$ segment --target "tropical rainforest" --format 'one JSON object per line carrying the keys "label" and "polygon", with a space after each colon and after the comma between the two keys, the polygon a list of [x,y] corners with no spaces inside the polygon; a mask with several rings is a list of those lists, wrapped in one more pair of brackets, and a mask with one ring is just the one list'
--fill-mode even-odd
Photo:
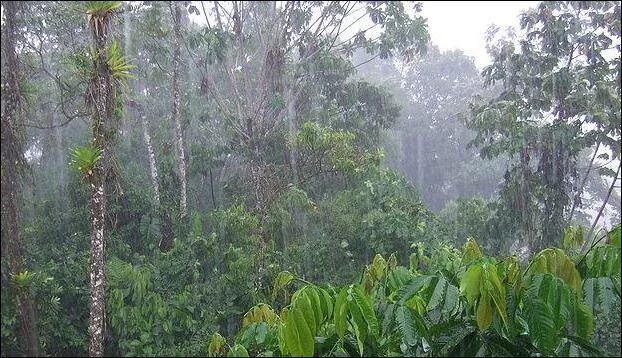
{"label": "tropical rainforest", "polygon": [[422,3],[385,1],[39,1],[2,1],[1,172],[1,356],[620,356],[620,321],[621,5],[619,1],[545,1],[524,9],[513,28],[491,26],[484,40],[490,61],[481,68],[460,50],[441,50],[432,36]]}

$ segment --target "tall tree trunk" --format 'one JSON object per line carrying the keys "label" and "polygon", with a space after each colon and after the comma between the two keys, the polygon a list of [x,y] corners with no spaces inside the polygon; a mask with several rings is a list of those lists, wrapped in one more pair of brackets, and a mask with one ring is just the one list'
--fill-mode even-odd
{"label": "tall tree trunk", "polygon": [[[255,286],[258,290],[263,289],[263,284],[265,272],[265,261],[267,246],[267,241],[265,229],[266,213],[267,209],[266,205],[263,185],[268,184],[262,181],[264,167],[257,158],[251,160],[251,178],[254,189],[255,203],[255,210],[258,216],[258,230],[256,233],[259,238],[259,245],[256,257],[256,264],[257,272]],[[258,158],[258,153],[255,154]]]}
{"label": "tall tree trunk", "polygon": [[105,187],[103,178],[99,178],[94,185],[91,196],[91,215],[92,219],[91,226],[92,231],[91,240],[90,273],[90,284],[91,294],[90,301],[89,334],[90,338],[89,345],[89,356],[103,356],[104,326],[105,290],[105,274],[104,269],[105,263],[104,248],[105,250],[104,222],[106,207]]}
{"label": "tall tree trunk", "polygon": [[[17,75],[18,69],[18,64],[15,35],[17,6],[17,2],[3,2],[3,6],[6,13],[3,43],[5,59],[3,75],[2,113],[1,124],[1,220],[1,239],[2,253],[8,260],[8,268],[11,275],[15,275],[23,272],[25,267],[24,253],[18,226],[18,205],[20,198],[18,179],[18,164],[23,161],[22,145],[18,132],[18,118],[20,110],[20,92]],[[38,342],[38,334],[35,314],[36,309],[28,287],[18,287],[12,281],[11,288],[11,294],[15,301],[15,308],[17,319],[17,337],[20,350],[26,356],[35,356],[39,355]]]}
{"label": "tall tree trunk", "polygon": [[586,237],[589,238],[594,231],[595,228],[608,202],[612,192],[618,179],[618,175],[620,174],[620,170],[622,165],[622,160],[621,160],[618,166],[615,177],[613,179],[609,189],[600,209]]}
{"label": "tall tree trunk", "polygon": [[151,179],[154,192],[154,206],[160,221],[160,239],[158,242],[158,246],[163,253],[171,249],[173,245],[173,241],[174,237],[172,229],[172,223],[168,215],[165,211],[161,204],[160,197],[160,193],[158,177],[158,172],[155,155],[151,141],[151,137],[149,133],[148,124],[142,108],[141,107],[140,113],[145,143],[148,151],[150,174]]}
{"label": "tall tree trunk", "polygon": [[210,185],[211,195],[213,206],[213,210],[217,209],[217,207],[214,192],[214,185],[213,178],[212,169],[210,166],[209,171]]}
{"label": "tall tree trunk", "polygon": [[567,223],[570,224],[574,214],[576,208],[581,200],[581,196],[586,183],[592,168],[592,166],[596,157],[601,144],[601,142],[599,141],[594,152],[592,156],[586,172],[581,182],[579,187],[577,188],[577,192],[574,198],[573,202],[568,219],[567,218]]}
{"label": "tall tree trunk", "polygon": [[[127,7],[123,12],[123,52],[125,55],[129,55],[131,46],[132,39],[131,28],[131,11],[127,11]],[[125,138],[130,137],[130,129],[128,123],[130,119],[128,117],[128,113],[124,111],[122,114],[121,121],[120,132],[124,139]]]}
{"label": "tall tree trunk", "polygon": [[[149,171],[153,189],[153,206],[158,218],[160,222],[160,238],[157,244],[161,251],[166,252],[172,247],[173,239],[172,223],[162,206],[160,198],[160,187],[157,163],[151,139],[148,122],[146,116],[143,105],[134,101],[128,101],[128,104],[134,108],[137,115],[140,119],[143,130],[143,136],[148,153]],[[144,82],[137,82],[138,93],[143,93],[145,89]]]}
{"label": "tall tree trunk", "polygon": [[140,115],[143,128],[144,139],[148,152],[149,165],[150,171],[150,175],[153,187],[154,193],[154,204],[156,208],[160,208],[160,195],[159,190],[158,175],[156,163],[155,154],[151,142],[151,137],[149,133],[148,125],[145,114],[141,111]]}
{"label": "tall tree trunk", "polygon": [[296,121],[296,102],[295,89],[290,87],[287,93],[287,113],[289,132],[290,145],[289,147],[290,151],[289,155],[290,159],[290,169],[292,173],[292,180],[294,185],[297,185],[299,181],[297,163],[297,157],[298,155],[296,141],[297,124]]}
{"label": "tall tree trunk", "polygon": [[179,88],[180,66],[180,45],[183,40],[181,32],[181,9],[178,2],[171,2],[170,6],[173,18],[173,25],[175,38],[173,42],[173,64],[172,87],[173,102],[172,105],[172,117],[175,127],[176,143],[178,168],[181,188],[180,199],[180,215],[183,219],[187,214],[186,167],[183,140],[183,135],[180,116],[180,92]]}
{"label": "tall tree trunk", "polygon": [[89,356],[103,356],[104,350],[105,316],[105,237],[104,233],[106,212],[106,175],[110,171],[111,143],[114,137],[115,131],[113,115],[116,94],[115,81],[112,77],[107,65],[107,51],[112,13],[108,11],[103,13],[93,13],[89,23],[95,48],[94,66],[95,74],[91,81],[87,94],[87,99],[91,109],[92,123],[92,146],[101,151],[101,159],[96,162],[93,168],[93,173],[89,180],[91,191],[90,209],[91,213],[91,239],[89,273],[90,279],[90,286],[89,349]]}
{"label": "tall tree trunk", "polygon": [[58,208],[62,213],[67,207],[66,184],[67,182],[66,177],[67,171],[66,154],[64,151],[63,134],[59,128],[55,126],[54,131],[54,143],[56,160],[55,161],[55,171],[57,172],[58,178],[57,190],[58,194],[58,203],[57,201]]}

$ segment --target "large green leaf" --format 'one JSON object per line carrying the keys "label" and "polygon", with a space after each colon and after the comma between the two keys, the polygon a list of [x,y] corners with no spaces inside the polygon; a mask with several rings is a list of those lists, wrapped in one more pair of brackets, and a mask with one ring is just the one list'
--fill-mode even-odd
{"label": "large green leaf", "polygon": [[272,291],[272,300],[274,301],[280,291],[293,281],[294,277],[294,275],[287,271],[281,271],[277,276],[274,282],[274,285]]}
{"label": "large green leaf", "polygon": [[414,321],[413,314],[409,308],[404,306],[398,306],[395,312],[395,320],[399,331],[402,336],[404,343],[410,346],[416,346],[418,336]]}
{"label": "large green leaf", "polygon": [[476,314],[476,320],[480,329],[485,329],[490,325],[495,309],[502,319],[505,325],[507,325],[506,298],[506,292],[497,273],[498,269],[497,265],[489,261],[481,261],[471,265],[461,279],[460,288],[460,294],[466,296],[467,302],[470,306],[474,306],[477,301]]}
{"label": "large green leaf", "polygon": [[421,315],[425,314],[427,310],[425,301],[424,300],[420,295],[413,295],[410,299],[405,302],[404,301],[404,305],[412,309],[420,315]]}
{"label": "large green leaf", "polygon": [[577,248],[584,244],[585,241],[584,236],[584,229],[582,226],[574,227],[569,226],[564,229],[563,244],[564,249],[569,250],[567,249],[572,249]]}
{"label": "large green leaf", "polygon": [[265,322],[260,322],[256,323],[253,323],[249,325],[242,329],[236,338],[236,342],[242,345],[247,348],[250,348],[253,344],[261,345],[265,343],[268,333],[269,329],[269,325]]}
{"label": "large green leaf", "polygon": [[374,259],[371,266],[370,267],[370,273],[375,280],[379,281],[383,278],[386,273],[387,269],[387,263],[385,259],[379,254],[377,254],[374,258]]}
{"label": "large green leaf", "polygon": [[575,299],[571,295],[570,290],[564,281],[550,274],[539,274],[533,276],[528,283],[527,294],[532,298],[538,298],[549,306],[555,319],[555,323],[558,330],[562,328],[570,318],[574,308]]}
{"label": "large green leaf", "polygon": [[580,294],[582,279],[573,262],[561,249],[555,248],[550,248],[542,251],[534,257],[527,271],[527,274],[550,273],[562,279],[573,289],[575,293]]}
{"label": "large green leaf", "polygon": [[305,292],[298,296],[294,306],[290,310],[290,316],[293,312],[300,313],[304,319],[305,325],[309,331],[311,336],[314,336],[319,323],[316,319],[316,313],[310,301],[309,295]]}
{"label": "large green leaf", "polygon": [[321,303],[320,294],[318,289],[314,289],[307,292],[307,296],[315,317],[315,323],[314,327],[317,329],[313,332],[316,333],[316,331],[325,320],[328,316],[325,305],[323,306]]}
{"label": "large green leaf", "polygon": [[334,308],[334,316],[333,314],[335,329],[340,338],[344,337],[347,326],[347,317],[348,309],[347,298],[348,294],[346,288],[343,288],[337,297]]}
{"label": "large green leaf", "polygon": [[463,257],[462,259],[465,264],[468,264],[483,257],[483,255],[479,246],[473,238],[469,237],[463,247]]}
{"label": "large green leaf", "polygon": [[447,315],[452,315],[458,312],[459,306],[459,292],[458,288],[451,284],[447,283],[445,292],[445,296],[442,307],[441,312]]}
{"label": "large green leaf", "polygon": [[396,293],[396,297],[400,304],[404,304],[405,301],[409,299],[416,294],[423,288],[432,280],[433,276],[429,276],[425,275],[426,276],[419,276],[415,277],[407,284],[401,287]]}
{"label": "large green leaf", "polygon": [[576,308],[576,321],[575,325],[578,336],[584,339],[591,339],[592,335],[594,331],[594,321],[593,316],[588,306],[584,304],[578,304]]}
{"label": "large green leaf", "polygon": [[481,296],[489,295],[503,321],[506,324],[507,315],[506,310],[506,299],[505,288],[502,284],[497,273],[497,269],[496,266],[490,263],[483,263],[482,268],[483,276],[481,282]]}
{"label": "large green leaf", "polygon": [[[300,356],[309,356],[314,354],[315,346],[315,336],[324,323],[330,319],[333,307],[330,295],[321,288],[311,285],[307,285],[295,292],[292,296],[292,302],[287,310],[284,309],[281,315],[281,320],[285,322],[281,327],[279,338],[279,342],[282,352],[285,352]],[[345,326],[345,319],[337,323],[338,317],[336,312],[335,317],[335,323],[340,325],[337,331]],[[345,317],[339,316],[339,320]]]}
{"label": "large green leaf", "polygon": [[370,301],[357,286],[353,286],[352,295],[354,300],[349,302],[356,304],[360,310],[364,318],[367,325],[368,330],[371,335],[377,337],[379,333],[379,328],[377,319]]}
{"label": "large green leaf", "polygon": [[430,311],[439,308],[443,313],[450,314],[457,308],[459,293],[458,288],[447,281],[444,276],[440,275],[434,278],[429,286],[428,292],[431,292],[427,304],[427,310]]}
{"label": "large green leaf", "polygon": [[266,322],[272,325],[276,325],[279,321],[279,317],[272,309],[268,304],[260,303],[253,307],[244,315],[242,323],[242,327],[245,327],[253,323],[260,322]]}
{"label": "large green leaf", "polygon": [[608,232],[607,236],[608,238],[608,244],[618,248],[619,251],[621,247],[621,226],[619,223],[615,228]]}
{"label": "large green leaf", "polygon": [[396,309],[398,306],[394,303],[389,303],[386,307],[384,314],[381,330],[381,334],[384,336],[388,336],[391,331],[393,322],[394,322]]}
{"label": "large green leaf", "polygon": [[395,292],[402,287],[412,280],[414,276],[408,269],[402,266],[398,266],[391,270],[388,275],[388,285],[391,292]]}
{"label": "large green leaf", "polygon": [[358,349],[361,356],[363,355],[363,348],[365,340],[367,336],[368,326],[363,314],[360,306],[356,303],[353,292],[355,287],[356,286],[352,285],[348,288],[348,295],[347,299],[348,309],[351,315],[352,319],[352,327],[354,331],[357,341]]}
{"label": "large green leaf", "polygon": [[302,311],[298,309],[293,309],[288,312],[287,319],[284,329],[284,337],[288,352],[295,356],[312,356],[314,352],[314,339]]}
{"label": "large green leaf", "polygon": [[222,355],[225,347],[226,347],[226,339],[223,337],[218,333],[214,333],[210,339],[210,342],[208,348],[208,354],[213,357]]}
{"label": "large green leaf", "polygon": [[440,356],[452,356],[451,353],[453,351],[459,346],[463,344],[465,340],[476,339],[478,335],[474,335],[475,331],[475,328],[471,326],[466,326],[462,325],[460,328],[452,332],[444,342],[444,343],[440,350]]}
{"label": "large green leaf", "polygon": [[447,290],[447,286],[448,284],[446,280],[442,277],[437,277],[433,280],[431,285],[430,285],[432,293],[428,302],[427,307],[428,310],[432,310],[436,308],[442,304],[446,296]]}
{"label": "large green leaf", "polygon": [[480,330],[484,330],[488,328],[492,322],[493,316],[493,308],[491,304],[492,303],[489,295],[482,295],[477,306],[476,315],[475,314],[477,325]]}
{"label": "large green leaf", "polygon": [[330,320],[332,318],[333,312],[333,305],[334,307],[333,299],[329,293],[325,290],[323,289],[319,289],[320,295],[320,303],[322,308],[322,312],[325,312],[326,316],[325,317],[326,320]]}
{"label": "large green leaf", "polygon": [[[288,332],[286,324],[287,316],[289,315],[283,315],[283,311],[281,315],[283,317],[284,323],[279,326],[278,337],[279,348],[281,352],[282,355],[286,355],[290,353],[289,351],[289,347],[287,343],[287,339],[286,337],[292,333]],[[288,310],[285,307],[284,310]]]}
{"label": "large green leaf", "polygon": [[245,347],[239,344],[235,344],[230,350],[227,355],[227,357],[249,357],[249,355]]}
{"label": "large green leaf", "polygon": [[583,285],[584,301],[585,303],[592,313],[599,311],[609,312],[613,309],[615,302],[620,299],[618,292],[613,285],[618,284],[608,277],[600,277],[596,278],[589,278],[584,281]]}
{"label": "large green leaf", "polygon": [[529,328],[529,337],[533,345],[543,353],[549,355],[553,353],[559,342],[559,338],[555,323],[555,318],[551,309],[546,303],[539,299],[535,298],[526,300],[524,306],[525,318]]}
{"label": "large green leaf", "polygon": [[620,248],[612,245],[595,246],[585,257],[585,264],[586,270],[583,270],[587,277],[620,277],[621,271],[621,261]]}
{"label": "large green leaf", "polygon": [[471,265],[463,276],[460,283],[460,294],[466,296],[467,302],[471,305],[479,298],[482,275],[482,265]]}

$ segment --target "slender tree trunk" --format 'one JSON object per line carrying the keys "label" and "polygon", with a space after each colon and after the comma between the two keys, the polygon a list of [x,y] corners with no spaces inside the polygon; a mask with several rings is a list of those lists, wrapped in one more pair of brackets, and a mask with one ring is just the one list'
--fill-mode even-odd
{"label": "slender tree trunk", "polygon": [[601,144],[599,141],[590,161],[588,168],[581,182],[579,187],[577,188],[577,192],[574,198],[570,213],[566,222],[571,223],[572,218],[577,207],[580,201],[583,190],[592,168],[593,163],[597,155],[598,150]]}
{"label": "slender tree trunk", "polygon": [[622,160],[621,160],[618,166],[615,177],[613,179],[609,189],[606,196],[596,217],[586,237],[589,238],[594,231],[595,228],[608,202],[612,192],[618,179],[618,175],[620,174],[620,170],[622,165]]}
{"label": "slender tree trunk", "polygon": [[[2,253],[8,260],[8,267],[10,274],[15,275],[23,272],[25,268],[25,262],[22,242],[19,231],[18,218],[18,210],[20,197],[18,179],[18,164],[23,161],[22,146],[18,132],[18,119],[20,108],[20,92],[17,75],[18,69],[15,34],[17,6],[17,2],[3,2],[6,22],[3,31],[4,58],[7,71],[3,71],[2,96],[1,140],[1,216],[2,222],[1,239]],[[38,334],[35,314],[36,309],[28,287],[17,287],[12,281],[11,288],[11,295],[16,305],[15,310],[17,318],[17,337],[20,351],[26,356],[35,356],[39,355],[38,342]]]}
{"label": "slender tree trunk", "polygon": [[101,151],[101,159],[95,163],[89,182],[91,189],[90,209],[91,213],[91,239],[89,272],[90,280],[90,312],[88,329],[89,333],[89,356],[103,356],[104,350],[105,318],[105,246],[106,188],[106,176],[110,169],[111,143],[115,134],[113,114],[115,103],[116,90],[115,84],[107,65],[107,54],[108,40],[111,23],[111,12],[100,14],[93,14],[89,23],[95,48],[96,55],[94,61],[95,76],[91,80],[87,95],[87,100],[91,108],[92,124],[92,146]]}
{"label": "slender tree trunk", "polygon": [[148,151],[150,174],[154,192],[154,204],[156,208],[160,208],[160,195],[159,190],[158,175],[156,163],[155,154],[151,142],[151,138],[149,132],[147,120],[145,115],[142,112],[140,115],[142,124],[145,143]]}
{"label": "slender tree trunk", "polygon": [[171,2],[170,6],[173,18],[175,40],[173,47],[173,64],[172,87],[173,102],[172,105],[172,118],[174,122],[175,128],[178,168],[181,188],[180,199],[180,215],[183,219],[187,214],[186,167],[183,140],[183,135],[180,116],[180,92],[179,88],[180,66],[180,45],[183,40],[181,32],[181,10],[178,2]]}
{"label": "slender tree trunk", "polygon": [[59,210],[63,211],[67,209],[66,185],[67,182],[66,177],[67,171],[66,154],[64,150],[63,141],[63,134],[58,127],[54,127],[54,143],[55,147],[56,159],[55,166],[56,164],[56,170],[58,174],[58,184],[57,188],[58,194],[58,204]]}
{"label": "slender tree trunk", "polygon": [[151,179],[154,192],[154,206],[160,221],[160,239],[158,242],[158,246],[162,252],[166,252],[172,248],[174,237],[173,239],[172,223],[168,215],[164,210],[161,204],[157,164],[149,132],[147,120],[141,108],[140,113],[145,143],[148,151],[150,174]]}
{"label": "slender tree trunk", "polygon": [[216,203],[214,192],[214,188],[213,175],[211,167],[210,166],[209,171],[210,184],[211,196],[213,205],[213,209],[215,209],[217,208]]}
{"label": "slender tree trunk", "polygon": [[266,209],[267,211],[265,200],[264,191],[262,187],[262,183],[263,171],[263,166],[256,158],[251,161],[251,179],[253,183],[255,193],[255,210],[258,216],[258,232],[256,233],[259,237],[259,245],[256,257],[257,277],[255,285],[259,291],[263,288],[263,282],[265,271],[265,261],[267,246],[267,241],[265,229]]}
{"label": "slender tree trunk", "polygon": [[289,129],[290,147],[289,145],[290,153],[290,167],[292,174],[293,185],[297,185],[299,181],[297,167],[297,157],[296,134],[297,130],[296,115],[296,104],[295,89],[291,88],[288,90],[287,101],[287,114]]}
{"label": "slender tree trunk", "polygon": [[[143,128],[143,136],[148,153],[149,171],[154,194],[153,203],[156,214],[159,219],[160,237],[157,244],[161,251],[166,252],[172,247],[173,239],[172,222],[163,209],[160,199],[160,190],[158,170],[154,151],[149,131],[149,127],[144,110],[144,106],[133,101],[128,102],[135,108],[137,114],[140,118],[141,124]],[[143,82],[138,82],[138,89],[139,93],[143,93],[145,89]]]}
{"label": "slender tree trunk", "polygon": [[[130,52],[131,44],[132,40],[131,36],[131,12],[126,10],[127,11],[123,11],[123,51],[127,56]],[[124,138],[129,137],[129,129],[128,123],[130,119],[128,117],[128,113],[124,111],[122,114],[120,130],[121,134]]]}
{"label": "slender tree trunk", "polygon": [[105,249],[104,222],[106,207],[105,187],[103,178],[99,178],[98,182],[93,189],[91,197],[91,215],[92,219],[91,226],[92,231],[91,240],[90,273],[90,286],[91,290],[90,305],[89,328],[90,341],[89,342],[89,356],[103,356],[105,293],[105,271],[104,273],[105,259],[104,251]]}

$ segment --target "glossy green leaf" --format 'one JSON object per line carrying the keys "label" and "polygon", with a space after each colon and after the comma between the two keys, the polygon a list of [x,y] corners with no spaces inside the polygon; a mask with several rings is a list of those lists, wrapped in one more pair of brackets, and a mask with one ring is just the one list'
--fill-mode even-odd
{"label": "glossy green leaf", "polygon": [[530,299],[525,303],[524,308],[525,318],[529,328],[529,337],[533,345],[545,354],[552,354],[558,345],[559,338],[555,323],[555,318],[552,311],[548,305],[539,299]]}
{"label": "glossy green leaf", "polygon": [[413,314],[408,307],[402,306],[398,306],[395,312],[395,319],[398,329],[402,336],[404,341],[407,345],[414,346],[417,344],[417,335],[415,326],[414,321]]}
{"label": "glossy green leaf", "polygon": [[480,290],[482,275],[482,269],[481,265],[471,265],[463,276],[460,283],[460,294],[466,296],[467,301],[471,306],[480,295]]}
{"label": "glossy green leaf", "polygon": [[226,347],[226,339],[223,337],[218,333],[214,333],[211,338],[210,341],[208,348],[208,352],[209,356],[215,357],[217,356],[221,356],[225,347]]}
{"label": "glossy green leaf", "polygon": [[294,278],[294,275],[287,271],[283,271],[279,272],[274,282],[274,285],[272,291],[272,300],[274,301],[281,290],[285,288],[288,284],[292,282]]}
{"label": "glossy green leaf", "polygon": [[489,295],[482,295],[477,306],[476,315],[475,314],[477,325],[480,330],[484,330],[488,328],[492,322],[493,316],[493,309],[491,300]]}
{"label": "glossy green leaf", "polygon": [[346,288],[343,288],[340,292],[336,300],[334,308],[334,321],[336,332],[338,333],[339,337],[343,339],[346,330],[347,324],[347,315],[349,311],[348,309],[347,298],[348,294]]}

